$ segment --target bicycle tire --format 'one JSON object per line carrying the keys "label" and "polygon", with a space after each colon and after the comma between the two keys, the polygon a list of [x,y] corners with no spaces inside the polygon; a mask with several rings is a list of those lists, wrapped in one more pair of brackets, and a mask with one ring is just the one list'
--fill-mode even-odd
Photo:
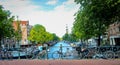
{"label": "bicycle tire", "polygon": [[112,51],[107,51],[105,52],[104,53],[104,54],[107,60],[108,59],[114,59],[115,57],[115,53]]}
{"label": "bicycle tire", "polygon": [[120,57],[120,51],[117,51],[116,54],[119,59]]}
{"label": "bicycle tire", "polygon": [[11,59],[12,61],[13,57],[12,52],[10,51],[8,51],[7,54],[8,59]]}
{"label": "bicycle tire", "polygon": [[58,51],[56,51],[52,53],[52,58],[55,59],[60,59],[60,53],[59,55]]}

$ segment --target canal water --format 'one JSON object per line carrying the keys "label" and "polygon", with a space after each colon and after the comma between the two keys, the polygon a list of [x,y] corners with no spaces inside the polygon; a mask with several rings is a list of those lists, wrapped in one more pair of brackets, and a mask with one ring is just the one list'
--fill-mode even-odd
{"label": "canal water", "polygon": [[[61,48],[60,48],[62,45],[62,53],[66,53],[68,48],[69,48],[69,50],[72,54],[73,52],[72,51],[74,50],[70,45],[69,43],[62,41],[63,42],[59,42],[54,45],[53,46],[49,48],[48,55],[48,59],[53,59],[53,53],[57,51],[60,51]],[[68,56],[70,57],[66,57],[70,59],[74,57],[72,56]]]}

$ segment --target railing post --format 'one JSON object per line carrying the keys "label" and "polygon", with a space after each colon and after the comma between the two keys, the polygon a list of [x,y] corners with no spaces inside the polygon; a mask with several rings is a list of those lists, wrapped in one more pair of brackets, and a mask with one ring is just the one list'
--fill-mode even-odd
{"label": "railing post", "polygon": [[44,45],[46,53],[45,57],[48,61],[48,50],[47,52],[48,48],[48,45],[46,44]]}
{"label": "railing post", "polygon": [[60,59],[64,59],[63,58],[62,55],[63,57],[62,48],[62,44],[60,44],[60,53],[61,51]]}
{"label": "railing post", "polygon": [[18,59],[20,59],[20,47],[18,51],[18,57],[19,55]]}
{"label": "railing post", "polygon": [[48,61],[48,45],[46,45],[46,58]]}

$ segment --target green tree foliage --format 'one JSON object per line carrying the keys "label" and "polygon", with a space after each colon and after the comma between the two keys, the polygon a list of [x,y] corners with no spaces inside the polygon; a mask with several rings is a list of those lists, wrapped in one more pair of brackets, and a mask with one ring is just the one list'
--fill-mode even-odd
{"label": "green tree foliage", "polygon": [[76,3],[80,4],[81,8],[80,6],[80,10],[76,13],[76,16],[73,28],[73,33],[75,34],[79,32],[80,36],[80,38],[84,38],[87,39],[93,36],[95,36],[99,37],[99,46],[100,44],[100,36],[103,35],[106,30],[111,23],[115,22],[120,20],[120,11],[119,13],[120,9],[120,0],[75,0]]}
{"label": "green tree foliage", "polygon": [[76,42],[79,41],[79,40],[75,34],[68,34],[71,36],[69,38],[71,39],[68,41],[72,42]]}
{"label": "green tree foliage", "polygon": [[67,34],[63,35],[62,40],[63,40],[71,42],[75,42],[79,40],[75,34],[69,34],[65,33]]}
{"label": "green tree foliage", "polygon": [[53,40],[53,35],[51,33],[47,32],[46,33],[45,39],[46,41],[44,42],[48,42]]}
{"label": "green tree foliage", "polygon": [[53,37],[53,41],[59,41],[60,39],[54,32],[52,35]]}
{"label": "green tree foliage", "polygon": [[34,26],[33,27],[30,32],[30,36],[28,38],[30,41],[39,43],[40,44],[46,43],[47,42],[52,41],[58,39],[55,37],[58,37],[54,34],[52,34],[46,31],[45,27],[41,25],[37,24]]}
{"label": "green tree foliage", "polygon": [[14,30],[12,24],[12,23],[14,19],[14,17],[9,14],[11,14],[8,10],[4,10],[2,6],[0,4],[0,32],[1,30],[0,35],[0,42],[2,38],[10,37],[8,38],[10,38],[14,36],[13,31],[14,33]]}
{"label": "green tree foliage", "polygon": [[45,37],[46,35],[45,36],[46,32],[45,28],[41,25],[37,24],[31,29],[29,38],[28,39],[33,42],[36,42],[41,43],[45,42]]}
{"label": "green tree foliage", "polygon": [[69,41],[70,39],[70,35],[66,33],[67,34],[63,35],[62,39],[66,41]]}
{"label": "green tree foliage", "polygon": [[[88,11],[89,18],[91,14],[91,18],[97,18],[101,21],[102,20],[105,22],[103,23],[108,23],[105,25],[109,25],[109,23],[113,22],[117,20],[120,20],[119,16],[120,17],[119,13],[120,14],[119,10],[120,12],[120,7],[119,9],[120,5],[120,0],[75,0],[75,2],[81,5],[81,9],[85,11],[85,9],[87,13]],[[94,16],[96,17],[93,17]]]}

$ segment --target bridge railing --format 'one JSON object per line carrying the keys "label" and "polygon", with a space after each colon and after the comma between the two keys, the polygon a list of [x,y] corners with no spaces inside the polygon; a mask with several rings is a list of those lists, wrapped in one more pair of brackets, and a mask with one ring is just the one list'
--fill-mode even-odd
{"label": "bridge railing", "polygon": [[36,48],[21,48],[16,51],[8,50],[6,51],[0,50],[0,60],[7,59],[49,59],[47,60],[52,59],[102,59],[100,58],[105,59],[113,59],[120,58],[120,46],[106,46],[92,47],[84,46],[86,47],[77,46],[73,47],[71,46],[67,46],[59,45],[61,46],[57,46],[51,47],[47,46],[43,49],[45,50],[40,51]]}
{"label": "bridge railing", "polygon": [[[67,46],[60,46],[55,48],[57,49],[56,51],[52,52],[50,52],[49,50],[48,55],[53,55],[49,58],[52,59],[67,59],[65,58],[70,59],[94,59],[98,58],[96,59],[100,58],[107,59],[111,59],[120,58],[120,46],[106,46],[92,47],[86,47],[88,46],[84,47],[79,47],[81,46],[77,47],[71,48],[73,49],[68,51],[65,49],[72,47],[70,46],[71,47]],[[59,48],[58,50],[57,48]],[[53,51],[52,49],[51,51]]]}

